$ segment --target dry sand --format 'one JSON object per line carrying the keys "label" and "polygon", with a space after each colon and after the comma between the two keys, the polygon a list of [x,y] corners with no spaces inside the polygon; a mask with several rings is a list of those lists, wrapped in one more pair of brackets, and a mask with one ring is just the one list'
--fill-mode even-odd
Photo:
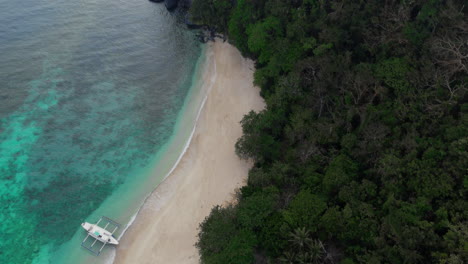
{"label": "dry sand", "polygon": [[234,146],[236,141],[242,134],[240,122],[243,116],[251,110],[260,111],[265,105],[259,94],[259,89],[253,86],[253,62],[242,57],[238,50],[229,44],[219,42],[209,44],[207,52],[213,55],[206,63],[215,67],[208,67],[203,77],[208,84],[210,75],[216,74],[213,86],[208,92],[207,100],[200,114],[193,137],[188,149],[171,175],[161,184],[156,189],[146,201],[133,224],[127,231],[118,247],[115,263],[135,264],[148,263],[199,263],[198,252],[194,245],[196,243],[199,225],[210,212],[212,207],[219,204],[225,204],[233,199],[235,191],[244,183],[251,164],[241,160],[236,156]]}

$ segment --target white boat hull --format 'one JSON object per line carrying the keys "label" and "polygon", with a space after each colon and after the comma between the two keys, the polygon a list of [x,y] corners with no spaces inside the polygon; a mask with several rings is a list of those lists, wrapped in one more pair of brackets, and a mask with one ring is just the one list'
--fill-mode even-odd
{"label": "white boat hull", "polygon": [[111,232],[105,229],[94,224],[91,224],[87,222],[85,222],[80,225],[87,231],[88,235],[94,238],[103,243],[115,245],[119,244],[118,240],[113,236]]}

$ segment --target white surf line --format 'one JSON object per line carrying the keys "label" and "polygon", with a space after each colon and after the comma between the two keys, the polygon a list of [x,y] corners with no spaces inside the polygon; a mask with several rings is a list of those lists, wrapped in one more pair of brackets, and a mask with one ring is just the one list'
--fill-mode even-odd
{"label": "white surf line", "polygon": [[[120,235],[119,234],[118,240],[122,239],[121,238],[130,226],[132,225],[136,218],[139,211],[142,206],[140,206],[139,210],[132,216],[130,220],[125,227]],[[146,197],[145,200],[146,202]]]}
{"label": "white surf line", "polygon": [[[216,61],[217,60],[213,59],[214,70],[214,74],[210,80],[209,88],[207,90],[206,94],[198,111],[196,117],[194,126],[181,154],[179,156],[177,160],[169,172],[165,176],[155,189],[147,195],[140,206],[137,211],[132,217],[125,227],[121,234],[119,235],[118,240],[120,240],[128,229],[134,222],[137,216],[151,195],[156,191],[157,187],[165,181],[172,173],[176,168],[182,158],[185,154],[189,147],[197,127],[198,122],[202,111],[204,107],[207,100],[209,94],[215,82],[217,75]],[[110,257],[108,262],[105,263],[113,264],[115,260],[116,254],[116,248],[113,253]],[[211,57],[215,55],[210,54],[206,57]]]}
{"label": "white surf line", "polygon": [[[176,168],[180,161],[183,157],[187,150],[190,145],[191,142],[197,127],[200,116],[203,109],[207,100],[209,94],[213,86],[217,76],[216,60],[213,60],[214,69],[214,73],[211,79],[210,80],[209,87],[206,92],[206,94],[198,111],[195,119],[195,123],[190,135],[185,145],[183,150],[179,156],[176,162],[169,172],[166,175],[161,183],[164,182],[165,179],[172,174],[172,173]],[[211,53],[209,56],[213,56]]]}
{"label": "white surf line", "polygon": [[[137,216],[137,215],[142,207],[142,206],[144,203],[143,201],[143,203],[139,208],[137,212],[132,216],[130,220],[127,224],[122,232],[117,239],[118,240],[120,241],[121,237],[124,235],[128,228],[132,225],[135,220]],[[112,247],[111,250],[110,256],[106,259],[105,258],[104,264],[113,264],[115,260],[116,255],[116,251],[117,251],[116,247]],[[149,196],[149,194],[145,199],[146,202],[146,200]]]}

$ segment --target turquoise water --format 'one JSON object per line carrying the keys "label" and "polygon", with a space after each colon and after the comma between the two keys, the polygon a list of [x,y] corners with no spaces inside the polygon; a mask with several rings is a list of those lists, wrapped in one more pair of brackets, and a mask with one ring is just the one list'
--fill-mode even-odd
{"label": "turquoise water", "polygon": [[180,146],[171,148],[168,143],[174,136],[176,123],[186,106],[194,72],[202,50],[192,32],[188,31],[175,14],[169,14],[163,6],[143,0],[116,1],[94,0],[69,1],[31,0],[20,1],[0,0],[0,254],[0,263],[97,263],[107,258],[91,258],[78,247],[84,234],[79,230],[81,221],[96,221],[102,213],[125,224],[136,211],[147,193],[164,177],[164,173],[154,179],[154,168],[162,158],[173,162]]}

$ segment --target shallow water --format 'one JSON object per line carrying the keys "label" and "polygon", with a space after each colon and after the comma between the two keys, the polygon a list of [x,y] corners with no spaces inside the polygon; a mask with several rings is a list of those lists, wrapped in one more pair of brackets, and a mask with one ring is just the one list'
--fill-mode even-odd
{"label": "shallow water", "polygon": [[[65,1],[35,0],[16,1],[0,0],[0,223],[0,263],[57,263],[64,263],[64,256],[70,253],[70,248],[80,248],[71,238],[80,239],[82,235],[77,232],[83,220],[96,221],[100,212],[127,222],[147,191],[129,193],[128,189],[149,177],[148,168],[164,155],[161,151],[173,134],[175,125],[189,91],[197,60],[202,52],[192,32],[188,31],[175,14],[168,13],[162,5],[143,0],[116,1],[94,0]],[[128,213],[116,212],[125,207],[134,208]],[[117,196],[122,200],[109,201],[109,197]],[[79,260],[66,258],[67,262],[73,263]],[[105,202],[107,210],[100,210]]]}

